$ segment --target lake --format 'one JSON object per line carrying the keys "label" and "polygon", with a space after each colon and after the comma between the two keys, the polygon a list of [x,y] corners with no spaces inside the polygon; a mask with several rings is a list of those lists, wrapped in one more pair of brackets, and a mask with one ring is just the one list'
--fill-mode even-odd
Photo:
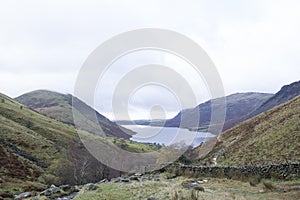
{"label": "lake", "polygon": [[138,134],[133,135],[131,139],[132,140],[137,142],[146,143],[157,143],[166,145],[166,146],[177,143],[181,143],[183,142],[187,145],[191,145],[191,146],[195,147],[199,145],[203,142],[214,136],[212,134],[204,132],[189,131],[188,129],[184,129],[173,127],[159,127],[140,125],[121,125],[124,127],[133,131],[137,133]]}

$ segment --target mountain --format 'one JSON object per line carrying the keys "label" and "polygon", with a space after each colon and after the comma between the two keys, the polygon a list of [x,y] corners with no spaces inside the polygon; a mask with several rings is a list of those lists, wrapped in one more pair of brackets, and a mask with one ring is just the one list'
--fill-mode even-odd
{"label": "mountain", "polygon": [[248,115],[247,118],[248,119],[272,108],[288,101],[294,98],[295,97],[300,95],[300,81],[298,81],[287,85],[283,86],[277,93],[265,102],[258,108],[253,112]]}
{"label": "mountain", "polygon": [[[198,155],[199,163],[209,163],[213,158],[217,158],[218,165],[258,165],[288,162],[299,162],[300,160],[299,146],[300,142],[300,125],[299,121],[300,117],[300,95],[285,103],[275,107],[252,118],[224,132],[218,136],[213,148],[207,155],[201,158]],[[199,146],[196,150],[198,152],[204,151]]]}
{"label": "mountain", "polygon": [[222,130],[226,130],[241,122],[251,118],[261,113],[271,109],[292,99],[295,97],[300,95],[300,81],[283,86],[274,96],[273,96],[266,101],[260,106],[252,112],[248,113],[248,114],[236,119],[226,121],[224,125],[224,129]]}
{"label": "mountain", "polygon": [[[268,99],[273,96],[273,94],[265,93],[258,93],[250,92],[248,93],[238,93],[230,95],[225,97],[226,99],[226,112],[225,123],[231,121],[239,119],[243,116],[253,111],[263,104]],[[183,110],[180,112],[173,118],[169,120],[166,120],[165,126],[170,127],[179,127],[182,116],[188,117],[187,122],[190,118],[191,122],[195,117],[196,113],[200,113],[200,120],[199,127],[205,129],[209,125],[211,118],[211,109],[212,101],[217,102],[223,100],[220,98],[216,99],[210,100],[195,107],[195,108]],[[217,108],[223,106],[218,104],[216,109],[221,109],[221,108]],[[198,128],[196,127],[187,127],[188,128]],[[232,126],[226,126],[227,129]]]}
{"label": "mountain", "polygon": [[89,182],[96,182],[104,178],[108,178],[120,176],[120,172],[104,165],[92,156],[82,143],[78,135],[78,131],[88,139],[96,142],[100,145],[116,145],[125,150],[137,153],[146,152],[157,150],[158,147],[141,144],[121,138],[109,137],[104,137],[81,130],[77,130],[74,126],[52,119],[35,111],[7,96],[0,93],[0,192],[0,199],[8,198],[13,199],[14,195],[26,191],[40,191],[48,187],[52,184],[81,184]]}
{"label": "mountain", "polygon": [[[61,94],[56,92],[44,90],[38,90],[36,91],[30,92],[22,95],[16,98],[17,101],[42,114],[67,124],[74,125],[73,114],[73,110],[76,114],[76,125],[85,130],[92,133],[99,134],[98,122],[106,136],[111,136],[128,139],[134,134],[134,132],[119,126],[102,115],[89,106],[79,99],[69,94]],[[96,117],[96,122],[94,119],[94,114]]]}

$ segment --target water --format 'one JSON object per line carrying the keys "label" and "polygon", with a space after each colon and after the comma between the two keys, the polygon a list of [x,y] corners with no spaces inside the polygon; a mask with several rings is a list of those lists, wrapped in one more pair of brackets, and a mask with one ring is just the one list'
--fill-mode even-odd
{"label": "water", "polygon": [[188,129],[184,129],[173,127],[158,127],[139,125],[123,125],[124,128],[130,129],[137,133],[137,134],[133,135],[131,139],[132,140],[137,142],[146,143],[157,143],[167,145],[167,146],[172,144],[179,143],[185,143],[186,145],[190,145],[194,147],[198,146],[199,145],[203,142],[214,136],[214,135],[205,132],[201,132],[189,131]]}

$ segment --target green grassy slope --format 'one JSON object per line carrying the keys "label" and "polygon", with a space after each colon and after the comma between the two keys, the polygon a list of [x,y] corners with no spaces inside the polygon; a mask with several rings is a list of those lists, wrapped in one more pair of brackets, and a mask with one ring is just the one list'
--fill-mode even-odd
{"label": "green grassy slope", "polygon": [[[104,177],[119,176],[120,173],[103,165],[91,156],[81,143],[76,130],[73,126],[57,121],[32,110],[10,98],[0,93],[0,199],[6,197],[12,198],[12,195],[20,193],[24,191],[40,190],[53,183],[58,184],[66,183],[73,184],[81,184],[85,182],[97,181]],[[82,135],[92,138],[100,138],[100,142],[113,143],[133,152],[142,152],[151,151],[157,148],[122,139],[111,137],[100,137],[81,130]],[[80,177],[78,173],[82,169],[82,165],[87,159],[91,164],[86,169],[84,176]]]}
{"label": "green grassy slope", "polygon": [[226,131],[218,136],[218,141],[213,149],[207,157],[206,160],[217,157],[218,165],[235,165],[266,164],[288,162],[300,162],[300,155],[299,151],[300,147],[300,95],[287,102],[246,121]]}
{"label": "green grassy slope", "polygon": [[[73,110],[76,114],[76,125],[84,130],[94,133],[99,134],[98,122],[101,127],[105,135],[109,136],[113,136],[127,139],[134,133],[131,131],[118,126],[118,125],[97,112],[89,106],[77,98],[69,94],[66,95],[55,92],[44,90],[38,90],[31,92],[27,93],[16,98],[17,101],[37,111],[42,114],[67,124],[74,125],[73,114]],[[96,114],[96,121],[92,118]]]}

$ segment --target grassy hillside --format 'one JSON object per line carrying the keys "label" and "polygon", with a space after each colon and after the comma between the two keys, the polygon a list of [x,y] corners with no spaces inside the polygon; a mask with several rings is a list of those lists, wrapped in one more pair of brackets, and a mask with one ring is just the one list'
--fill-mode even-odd
{"label": "grassy hillside", "polygon": [[209,182],[202,184],[196,184],[195,189],[191,188],[185,188],[184,185],[194,183],[198,180],[201,180],[206,177],[182,177],[182,176],[171,179],[165,179],[166,174],[155,175],[161,180],[157,181],[152,180],[138,181],[127,184],[128,183],[112,183],[98,184],[99,189],[92,191],[81,190],[76,198],[75,196],[75,200],[97,200],[101,199],[112,200],[139,200],[143,199],[174,200],[194,200],[203,199],[207,200],[238,199],[256,200],[261,199],[278,200],[287,199],[291,200],[298,199],[299,195],[299,190],[291,188],[298,186],[299,182],[278,182],[268,183],[282,191],[287,191],[285,192],[271,191],[267,189],[263,183],[260,184],[255,187],[249,185],[249,182],[244,182],[227,179],[222,179],[206,178]]}
{"label": "grassy hillside", "polygon": [[[119,176],[121,173],[108,168],[91,156],[81,143],[76,130],[73,126],[66,124],[42,115],[37,112],[32,110],[10,98],[0,93],[0,199],[6,197],[12,197],[13,194],[17,194],[25,191],[40,190],[53,183],[58,184],[68,183],[71,184],[81,184],[87,182],[95,182],[105,177]],[[140,144],[122,139],[107,137],[103,138],[81,130],[81,133],[92,139],[97,138],[106,143],[113,143],[133,152],[142,152],[151,151],[157,147]],[[83,169],[83,164],[88,161],[90,165]]]}
{"label": "grassy hillside", "polygon": [[[226,96],[226,111],[225,122],[227,122],[238,119],[247,114],[253,111],[273,95],[274,94],[262,93],[253,93],[238,93]],[[200,113],[200,120],[199,127],[202,129],[206,127],[210,124],[211,116],[211,111],[212,101],[216,103],[213,103],[218,106],[217,109],[221,109],[222,104],[218,103],[220,101],[224,101],[220,98],[205,102],[192,109],[188,109],[184,110],[177,114],[173,119],[167,120],[165,126],[177,127],[180,125],[181,117],[186,118],[187,120],[187,126],[189,120],[192,121],[196,115],[196,113]],[[226,127],[226,129],[232,127],[229,123]],[[186,127],[189,128],[199,128],[197,127]]]}
{"label": "grassy hillside", "polygon": [[202,163],[210,160],[215,157],[217,158],[218,165],[237,165],[266,164],[288,162],[300,162],[300,155],[299,151],[300,147],[300,96],[298,96],[284,104],[278,106],[236,126],[219,135],[216,143],[212,151],[206,157]]}
{"label": "grassy hillside", "polygon": [[[77,126],[84,130],[94,133],[99,134],[98,122],[102,129],[103,133],[107,136],[113,136],[126,139],[130,138],[130,135],[135,134],[131,131],[120,127],[116,124],[97,112],[89,106],[77,98],[69,94],[66,95],[55,92],[44,90],[37,90],[20,96],[16,98],[17,101],[42,114],[67,124],[74,125],[73,114],[73,110],[76,114],[77,118]],[[92,118],[96,114],[96,121]]]}

